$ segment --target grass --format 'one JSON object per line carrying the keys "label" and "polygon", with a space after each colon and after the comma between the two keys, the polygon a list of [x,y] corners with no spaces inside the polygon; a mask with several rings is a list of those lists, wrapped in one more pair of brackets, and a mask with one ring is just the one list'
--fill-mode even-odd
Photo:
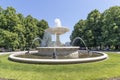
{"label": "grass", "polygon": [[109,78],[116,77],[120,77],[120,54],[106,53],[109,55],[109,59],[103,61],[97,62],[78,64],[69,64],[65,65],[65,64],[60,65],[56,65],[40,64],[29,64],[13,62],[8,60],[8,55],[4,55],[0,56],[0,78],[6,78],[20,80],[107,80]]}

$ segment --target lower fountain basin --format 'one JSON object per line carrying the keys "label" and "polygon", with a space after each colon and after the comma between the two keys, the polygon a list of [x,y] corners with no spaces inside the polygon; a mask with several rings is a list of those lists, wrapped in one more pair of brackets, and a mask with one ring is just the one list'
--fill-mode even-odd
{"label": "lower fountain basin", "polygon": [[59,56],[63,56],[68,55],[80,49],[78,48],[80,47],[75,47],[71,46],[73,47],[37,47],[38,53],[39,55],[44,56],[52,56],[54,51],[56,51],[56,54]]}
{"label": "lower fountain basin", "polygon": [[[103,60],[108,58],[108,55],[102,52],[94,52],[96,51],[90,53],[102,54],[101,55],[96,57],[82,58],[66,59],[38,59],[28,58],[16,57],[20,55],[24,55],[27,53],[21,53],[11,54],[9,57],[10,60],[18,62],[28,63],[41,64],[66,64],[77,63],[81,63],[94,62]],[[35,53],[31,52],[29,52],[33,54]]]}

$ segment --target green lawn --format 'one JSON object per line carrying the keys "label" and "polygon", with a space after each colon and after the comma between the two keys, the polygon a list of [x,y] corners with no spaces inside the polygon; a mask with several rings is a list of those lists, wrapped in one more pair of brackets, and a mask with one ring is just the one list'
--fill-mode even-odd
{"label": "green lawn", "polygon": [[107,53],[109,56],[110,57],[106,60],[98,62],[87,63],[79,64],[68,64],[56,65],[40,64],[29,64],[13,62],[8,60],[8,55],[1,55],[0,58],[0,78],[7,78],[21,80],[107,80],[107,78],[118,77],[120,77],[120,54]]}

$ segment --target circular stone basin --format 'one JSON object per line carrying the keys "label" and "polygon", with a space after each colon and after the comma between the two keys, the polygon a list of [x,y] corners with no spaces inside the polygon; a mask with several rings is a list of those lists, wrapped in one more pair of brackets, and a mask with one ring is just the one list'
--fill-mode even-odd
{"label": "circular stone basin", "polygon": [[[78,52],[80,51],[77,51],[71,54],[66,58],[64,57],[60,58],[59,55],[57,59],[52,59],[52,56],[51,59],[49,55],[49,57],[46,57],[42,56],[42,58],[36,58],[32,57],[32,58],[28,55],[32,55],[36,56],[36,52],[30,52],[29,54],[23,53],[19,53],[11,54],[9,57],[10,60],[18,62],[28,63],[41,64],[41,63],[44,64],[64,64],[79,63],[84,63],[91,62],[100,61],[105,59],[109,56],[108,55],[102,52],[91,51],[89,54],[89,58],[87,55],[87,57],[83,56],[85,57],[78,57],[82,55],[83,54]],[[26,55],[28,57],[23,57],[23,55]],[[80,54],[78,55],[76,57],[76,54]],[[87,54],[89,53],[84,53]]]}

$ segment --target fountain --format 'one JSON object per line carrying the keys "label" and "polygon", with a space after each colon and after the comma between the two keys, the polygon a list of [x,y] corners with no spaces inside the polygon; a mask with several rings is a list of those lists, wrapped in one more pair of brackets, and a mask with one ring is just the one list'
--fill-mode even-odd
{"label": "fountain", "polygon": [[[51,34],[55,36],[56,40],[56,42],[54,43],[50,40],[52,39],[48,40],[51,36],[49,35],[44,35],[43,40],[47,46],[45,46],[37,47],[38,53],[39,55],[44,56],[50,56],[54,55],[58,56],[56,55],[60,56],[64,56],[72,53],[78,50],[80,48],[78,47],[72,47],[74,46],[70,47],[67,47],[62,44],[59,37],[61,37],[59,36],[69,31],[69,29],[65,27],[63,27],[62,28],[61,23],[59,19],[55,19],[55,23],[56,23],[55,27],[49,28],[45,30],[45,33]],[[50,45],[48,45],[46,44],[49,44]],[[42,43],[43,44],[43,41]]]}
{"label": "fountain", "polygon": [[[55,19],[55,23],[56,23],[55,27],[50,28],[46,29],[44,34],[43,39],[39,38],[38,37],[33,40],[33,44],[36,40],[40,40],[41,42],[40,47],[37,47],[37,52],[32,52],[31,50],[29,54],[25,54],[25,52],[23,53],[11,54],[9,57],[10,60],[19,62],[32,63],[47,63],[51,64],[49,63],[55,64],[66,63],[64,64],[69,63],[78,63],[91,62],[103,60],[107,58],[108,57],[107,54],[100,52],[93,51],[89,51],[84,41],[84,40],[79,37],[77,37],[73,40],[72,45],[73,45],[75,41],[79,39],[79,40],[83,42],[83,43],[86,48],[86,50],[78,50],[81,48],[77,46],[67,46],[67,47],[63,44],[61,42],[59,36],[60,38],[60,35],[64,34],[69,31],[69,29],[65,27],[61,26],[61,23],[59,19]],[[52,41],[51,36],[52,35],[54,35],[56,39],[56,41],[54,42]]]}

